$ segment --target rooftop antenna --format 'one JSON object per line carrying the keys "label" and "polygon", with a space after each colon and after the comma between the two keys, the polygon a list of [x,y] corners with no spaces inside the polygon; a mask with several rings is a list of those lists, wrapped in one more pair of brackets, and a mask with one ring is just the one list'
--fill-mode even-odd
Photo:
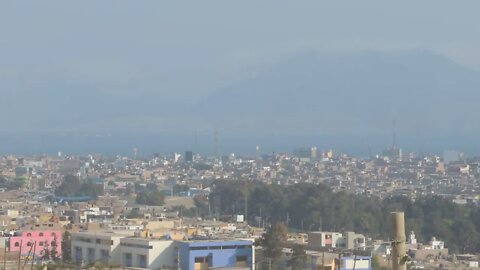
{"label": "rooftop antenna", "polygon": [[198,153],[198,148],[197,150],[198,146],[198,134],[196,129],[195,128],[194,137],[194,152]]}
{"label": "rooftop antenna", "polygon": [[215,157],[219,158],[218,157],[219,153],[218,144],[218,131],[217,127],[215,127],[214,132],[214,147]]}
{"label": "rooftop antenna", "polygon": [[396,149],[397,145],[396,139],[397,141],[396,128],[396,120],[393,120],[393,149]]}
{"label": "rooftop antenna", "polygon": [[138,152],[138,150],[136,147],[134,148],[133,149],[134,160],[136,160]]}

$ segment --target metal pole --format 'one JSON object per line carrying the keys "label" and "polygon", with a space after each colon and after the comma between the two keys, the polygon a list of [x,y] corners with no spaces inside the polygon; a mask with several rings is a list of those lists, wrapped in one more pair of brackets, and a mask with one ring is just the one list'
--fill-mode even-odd
{"label": "metal pole", "polygon": [[339,252],[338,257],[338,261],[337,270],[340,270],[341,266],[341,256],[342,256],[341,252]]}
{"label": "metal pole", "polygon": [[325,255],[324,257],[325,253],[326,252],[322,251],[322,270],[326,269],[325,268]]}
{"label": "metal pole", "polygon": [[391,220],[392,226],[391,230],[392,246],[392,264],[393,270],[406,270],[406,262],[407,260],[405,243],[406,241],[405,229],[404,216],[404,212],[391,212]]}
{"label": "metal pole", "polygon": [[[28,253],[26,258],[24,259],[24,263],[22,267],[22,270],[24,270],[25,267],[28,261],[28,257],[29,258],[33,248],[34,248],[34,246],[30,246],[30,249]],[[28,243],[31,243],[29,239]]]}
{"label": "metal pole", "polygon": [[21,256],[22,248],[23,240],[21,240],[20,243],[19,255],[18,260],[18,270],[20,270],[21,264]]}
{"label": "metal pole", "polygon": [[7,253],[7,246],[5,246],[4,253],[4,259],[3,270],[6,270]]}
{"label": "metal pole", "polygon": [[36,249],[36,245],[37,241],[35,241],[33,250],[32,259],[31,266],[31,270],[33,270],[34,266],[35,255]]}

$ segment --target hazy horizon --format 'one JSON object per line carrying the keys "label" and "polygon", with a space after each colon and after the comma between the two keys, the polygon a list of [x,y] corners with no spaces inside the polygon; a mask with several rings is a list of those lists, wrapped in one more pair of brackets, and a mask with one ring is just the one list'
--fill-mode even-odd
{"label": "hazy horizon", "polygon": [[[480,144],[474,139],[480,135],[480,128],[475,125],[480,113],[475,103],[478,96],[475,92],[480,86],[480,20],[476,13],[480,2],[466,1],[461,4],[443,1],[388,3],[378,0],[346,3],[311,1],[292,2],[262,1],[225,2],[220,0],[184,3],[160,1],[129,2],[109,1],[85,1],[74,3],[59,1],[41,1],[7,2],[0,4],[0,104],[0,153],[25,153],[67,151],[78,153],[90,152],[127,153],[133,146],[152,152],[194,149],[194,134],[198,133],[199,152],[212,153],[214,128],[219,128],[222,148],[225,152],[253,153],[255,145],[261,145],[266,152],[291,150],[296,147],[319,146],[364,155],[371,149],[377,151],[391,144],[392,122],[396,118],[399,146],[411,151],[438,153],[448,148],[480,155]],[[389,82],[399,83],[408,82],[397,87],[390,87]],[[335,80],[328,72],[347,78]]]}

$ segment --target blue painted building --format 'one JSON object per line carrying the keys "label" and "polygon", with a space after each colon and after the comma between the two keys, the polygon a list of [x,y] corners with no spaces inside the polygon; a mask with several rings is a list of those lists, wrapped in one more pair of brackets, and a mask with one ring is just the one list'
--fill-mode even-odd
{"label": "blue painted building", "polygon": [[189,270],[206,269],[226,267],[237,267],[249,269],[254,269],[254,249],[252,241],[240,240],[206,240],[200,241],[197,240],[193,241],[178,241],[179,256],[178,256],[180,268],[182,270]]}

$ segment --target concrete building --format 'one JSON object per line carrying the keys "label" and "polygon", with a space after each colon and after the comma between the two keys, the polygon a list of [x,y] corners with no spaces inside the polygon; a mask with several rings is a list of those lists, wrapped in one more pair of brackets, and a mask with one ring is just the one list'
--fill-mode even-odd
{"label": "concrete building", "polygon": [[341,233],[335,232],[309,232],[308,235],[308,247],[312,249],[317,249],[325,247],[330,248],[336,248],[343,236]]}
{"label": "concrete building", "polygon": [[144,268],[153,269],[159,269],[162,267],[173,267],[177,265],[178,250],[174,241],[170,240],[165,240],[144,238],[128,237],[120,240],[121,258],[121,266],[126,267]]}
{"label": "concrete building", "polygon": [[371,270],[371,257],[369,256],[351,256],[349,257],[342,257],[341,259],[340,270]]}
{"label": "concrete building", "polygon": [[112,233],[81,232],[72,233],[71,246],[71,257],[74,262],[79,263],[83,262],[90,263],[97,261],[116,263],[120,262],[120,239],[126,236]]}
{"label": "concrete building", "polygon": [[9,242],[9,248],[10,252],[14,252],[21,251],[21,255],[27,255],[31,252],[35,254],[35,256],[41,257],[46,255],[53,256],[57,258],[61,258],[62,254],[62,233],[59,231],[40,230],[38,231],[22,231],[17,235],[10,237]]}
{"label": "concrete building", "polygon": [[317,250],[321,248],[330,248],[347,249],[351,250],[356,249],[365,250],[366,245],[366,241],[365,236],[351,232],[344,232],[343,234],[338,232],[309,232],[308,235],[308,248],[312,249]]}
{"label": "concrete building", "polygon": [[181,270],[191,270],[219,268],[236,267],[235,269],[255,269],[254,266],[255,259],[254,254],[253,242],[244,240],[214,240],[210,241],[182,241],[178,242],[179,248],[179,265]]}

